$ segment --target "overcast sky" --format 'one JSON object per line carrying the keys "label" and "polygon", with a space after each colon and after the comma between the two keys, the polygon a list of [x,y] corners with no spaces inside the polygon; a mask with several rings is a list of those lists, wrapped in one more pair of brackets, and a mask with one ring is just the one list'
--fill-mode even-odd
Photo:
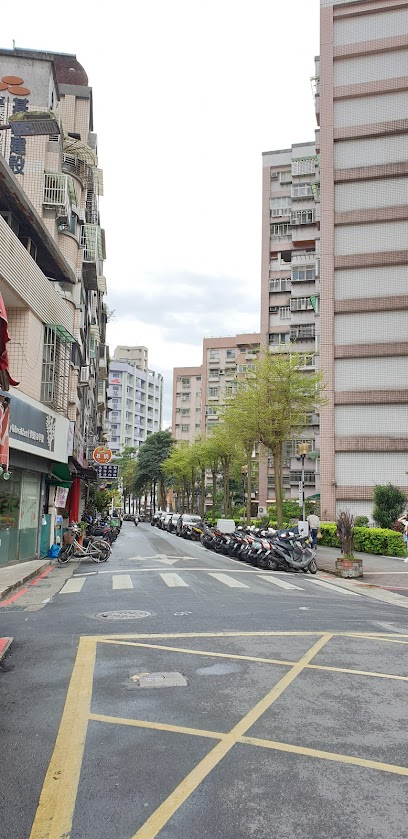
{"label": "overcast sky", "polygon": [[315,122],[310,77],[314,75],[314,56],[319,52],[319,0],[126,0],[120,3],[93,0],[70,7],[45,0],[19,0],[18,10],[2,16],[1,47],[12,48],[13,38],[17,47],[75,53],[87,72],[94,95],[94,123],[98,134],[99,162],[104,171],[105,195],[101,202],[101,222],[106,231],[108,257],[105,268],[108,284],[108,305],[115,313],[107,333],[112,351],[117,344],[145,344],[149,350],[149,365],[165,374],[165,422],[170,422],[172,366],[201,364],[202,337],[259,331],[261,232],[261,153],[314,139]]}

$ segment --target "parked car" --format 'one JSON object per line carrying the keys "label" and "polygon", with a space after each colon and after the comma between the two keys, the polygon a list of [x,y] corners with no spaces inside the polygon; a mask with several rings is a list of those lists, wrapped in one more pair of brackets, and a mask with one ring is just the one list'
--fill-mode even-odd
{"label": "parked car", "polygon": [[173,513],[168,523],[167,524],[167,530],[170,532],[175,532],[176,530],[177,523],[181,516],[181,514],[179,513]]}
{"label": "parked car", "polygon": [[192,514],[182,514],[179,518],[176,525],[176,535],[179,536],[181,535],[183,526],[188,523],[193,523],[200,522],[202,518],[198,515]]}
{"label": "parked car", "polygon": [[134,516],[130,514],[126,514],[123,516],[123,520],[126,521],[134,521]]}
{"label": "parked car", "polygon": [[161,529],[164,530],[168,530],[168,524],[171,519],[172,515],[172,513],[165,513],[162,518],[161,521]]}

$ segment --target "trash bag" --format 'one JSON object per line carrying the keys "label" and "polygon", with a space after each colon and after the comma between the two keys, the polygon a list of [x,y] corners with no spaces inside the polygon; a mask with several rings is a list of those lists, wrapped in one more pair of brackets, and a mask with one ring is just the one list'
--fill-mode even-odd
{"label": "trash bag", "polygon": [[48,558],[57,558],[60,550],[60,546],[54,543],[50,548],[47,554]]}

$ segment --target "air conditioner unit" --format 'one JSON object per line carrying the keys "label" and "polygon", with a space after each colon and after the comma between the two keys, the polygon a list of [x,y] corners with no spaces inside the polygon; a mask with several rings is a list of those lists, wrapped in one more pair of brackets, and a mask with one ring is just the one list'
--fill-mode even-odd
{"label": "air conditioner unit", "polygon": [[279,310],[279,307],[275,306],[270,306],[269,309],[269,313],[272,314],[277,314]]}
{"label": "air conditioner unit", "polygon": [[89,378],[89,365],[85,365],[87,366],[81,366],[80,371],[79,383],[82,384],[88,384]]}

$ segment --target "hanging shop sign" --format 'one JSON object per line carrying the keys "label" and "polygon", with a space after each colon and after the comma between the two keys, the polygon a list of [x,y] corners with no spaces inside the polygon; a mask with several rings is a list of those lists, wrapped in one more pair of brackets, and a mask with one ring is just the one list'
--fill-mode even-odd
{"label": "hanging shop sign", "polygon": [[0,395],[0,468],[4,468],[5,472],[8,472],[9,454],[9,431],[10,409],[10,398]]}
{"label": "hanging shop sign", "polygon": [[94,449],[93,454],[93,458],[94,462],[100,465],[105,465],[109,463],[112,458],[112,451],[108,447],[104,446],[99,446]]}
{"label": "hanging shop sign", "polygon": [[118,465],[108,465],[106,466],[102,465],[98,465],[97,470],[97,474],[98,478],[109,478],[118,479]]}

